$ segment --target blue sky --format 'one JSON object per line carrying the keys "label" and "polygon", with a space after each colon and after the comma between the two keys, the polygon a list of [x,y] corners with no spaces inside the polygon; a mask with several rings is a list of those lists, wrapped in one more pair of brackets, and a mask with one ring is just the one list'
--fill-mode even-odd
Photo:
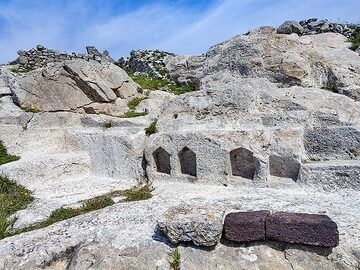
{"label": "blue sky", "polygon": [[131,49],[144,49],[157,48],[181,54],[199,54],[205,52],[210,46],[255,27],[266,25],[278,26],[285,20],[299,20],[312,17],[325,18],[335,21],[360,22],[360,0],[222,0],[198,0],[194,1],[186,0],[159,1],[139,0],[28,0],[0,0],[0,63],[4,63],[17,58],[16,52],[21,49],[29,49],[41,43],[47,47],[72,52],[85,52],[85,45],[95,45],[101,50],[107,49],[115,59],[128,54]]}

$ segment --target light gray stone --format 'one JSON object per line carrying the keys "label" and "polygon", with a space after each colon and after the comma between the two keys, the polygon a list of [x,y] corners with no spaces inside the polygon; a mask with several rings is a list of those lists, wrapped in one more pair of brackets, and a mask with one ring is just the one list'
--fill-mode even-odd
{"label": "light gray stone", "polygon": [[177,244],[181,242],[192,242],[198,246],[214,246],[219,242],[222,232],[223,225],[222,224],[224,212],[222,209],[200,207],[184,204],[170,208],[164,215],[163,219],[157,223],[159,227],[169,239],[172,243]]}

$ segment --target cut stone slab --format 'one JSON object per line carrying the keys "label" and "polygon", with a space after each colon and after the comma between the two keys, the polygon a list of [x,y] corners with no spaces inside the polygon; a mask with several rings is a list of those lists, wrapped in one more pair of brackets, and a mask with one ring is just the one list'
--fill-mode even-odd
{"label": "cut stone slab", "polygon": [[247,242],[261,240],[265,240],[266,236],[265,229],[265,223],[266,217],[271,213],[268,211],[262,210],[260,211],[244,212],[240,212],[230,213],[226,215],[224,222],[224,235],[225,239],[232,241],[239,242]]}
{"label": "cut stone slab", "polygon": [[272,240],[280,241],[288,243],[293,243],[327,247],[336,247],[339,243],[339,233],[337,228],[337,224],[325,215],[315,214],[295,213],[277,212],[267,217],[266,224],[266,238]]}
{"label": "cut stone slab", "polygon": [[221,237],[223,227],[222,223],[224,211],[215,207],[209,208],[203,206],[199,207],[187,205],[180,205],[170,208],[164,215],[164,219],[158,222],[158,226],[173,244],[177,244],[181,242],[192,242],[198,246],[213,246],[218,243]]}

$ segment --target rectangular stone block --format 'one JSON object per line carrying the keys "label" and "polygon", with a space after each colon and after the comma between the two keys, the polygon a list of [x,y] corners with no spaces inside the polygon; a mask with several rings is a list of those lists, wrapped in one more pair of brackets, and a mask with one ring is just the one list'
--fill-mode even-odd
{"label": "rectangular stone block", "polygon": [[295,213],[277,212],[267,217],[266,222],[266,239],[280,241],[288,243],[294,243],[328,247],[336,247],[339,243],[339,234],[337,228],[337,224],[325,215],[315,214]]}
{"label": "rectangular stone block", "polygon": [[265,240],[265,218],[271,213],[268,211],[254,211],[250,212],[236,212],[227,214],[224,221],[224,235],[225,239],[232,241],[239,242],[247,242],[261,240]]}

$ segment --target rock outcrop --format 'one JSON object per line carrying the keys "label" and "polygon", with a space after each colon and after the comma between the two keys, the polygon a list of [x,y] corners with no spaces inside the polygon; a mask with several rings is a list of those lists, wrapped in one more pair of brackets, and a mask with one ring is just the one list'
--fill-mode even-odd
{"label": "rock outcrop", "polygon": [[354,32],[354,27],[345,23],[333,23],[326,20],[320,20],[316,18],[310,18],[312,19],[303,20],[298,22],[296,21],[287,21],[277,28],[277,32],[280,34],[290,34],[295,33],[299,35],[311,35],[330,32],[337,33],[341,34],[349,38]]}
{"label": "rock outcrop", "polygon": [[96,104],[105,103],[110,104],[118,99],[126,99],[138,93],[140,89],[124,71],[112,63],[100,63],[96,61],[74,60],[70,60],[64,62],[51,64],[43,68],[35,70],[17,78],[11,88],[17,103],[23,108],[29,108],[32,106],[40,111],[75,111],[82,108],[96,107]]}
{"label": "rock outcrop", "polygon": [[282,86],[300,85],[306,87],[322,88],[349,96],[355,100],[360,100],[360,87],[359,82],[360,66],[359,55],[350,49],[345,36],[333,33],[328,33],[302,36],[277,34],[276,29],[271,27],[264,27],[250,31],[248,35],[240,35],[210,48],[206,54],[201,56],[176,56],[169,61],[166,67],[172,79],[176,81],[185,82],[190,81],[199,84],[204,77],[219,72],[229,71],[242,78],[267,78],[273,82],[278,83]]}
{"label": "rock outcrop", "polygon": [[149,75],[155,78],[162,79],[166,79],[169,77],[167,72],[165,68],[166,64],[171,58],[175,56],[175,54],[159,50],[134,50],[130,52],[130,57],[123,57],[118,60],[117,64],[127,72],[136,73],[136,72],[140,73],[144,73]]}

